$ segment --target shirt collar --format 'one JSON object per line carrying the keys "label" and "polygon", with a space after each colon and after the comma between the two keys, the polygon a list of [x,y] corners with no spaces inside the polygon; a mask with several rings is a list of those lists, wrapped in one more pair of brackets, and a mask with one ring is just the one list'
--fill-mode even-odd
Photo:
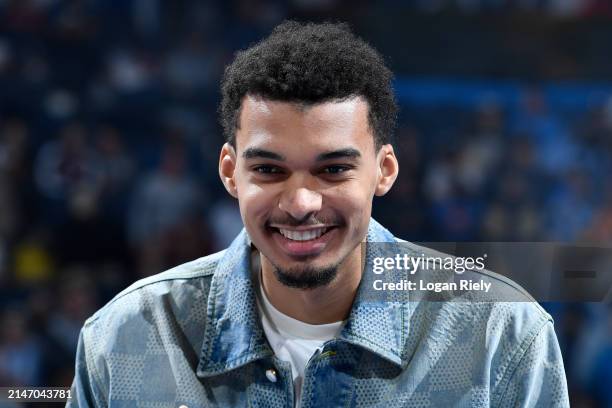
{"label": "shirt collar", "polygon": [[[251,279],[251,267],[250,262],[251,240],[244,228],[224,253],[215,270],[211,283],[204,336],[197,373],[201,378],[220,374],[247,364],[253,361],[273,355],[260,324],[256,303],[255,288]],[[389,295],[381,294],[372,295],[372,282],[376,277],[368,266],[375,257],[382,256],[390,248],[385,245],[371,245],[371,243],[396,243],[395,237],[374,219],[370,219],[365,248],[365,257],[366,267],[354,302],[346,324],[339,335],[339,339],[364,348],[397,365],[404,367],[407,363],[404,351],[407,337],[408,303],[406,298],[398,299],[396,294]]]}

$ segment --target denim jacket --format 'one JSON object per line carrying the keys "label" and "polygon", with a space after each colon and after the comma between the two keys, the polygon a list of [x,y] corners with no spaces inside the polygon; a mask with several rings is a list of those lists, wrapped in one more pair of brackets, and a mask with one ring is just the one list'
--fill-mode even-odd
{"label": "denim jacket", "polygon": [[[86,321],[80,333],[76,359],[76,371],[68,407],[282,407],[291,408],[295,404],[291,370],[288,363],[278,359],[270,348],[260,324],[250,272],[250,239],[244,230],[226,250],[182,265],[160,274],[140,280],[123,291]],[[365,286],[368,275],[365,271],[347,321],[338,337],[325,343],[321,351],[311,357],[305,371],[301,407],[569,407],[564,368],[551,317],[535,302],[475,302],[381,301],[368,295]],[[397,242],[391,233],[371,219],[365,246],[366,260],[371,260],[377,250],[367,242]],[[521,292],[520,287],[510,281],[502,281],[507,291]]]}

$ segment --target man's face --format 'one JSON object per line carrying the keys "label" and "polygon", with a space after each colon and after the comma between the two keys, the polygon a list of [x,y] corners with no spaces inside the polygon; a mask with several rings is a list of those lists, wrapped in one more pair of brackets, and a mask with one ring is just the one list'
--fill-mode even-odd
{"label": "man's face", "polygon": [[359,97],[340,102],[327,102],[306,107],[291,103],[274,101],[248,96],[243,99],[240,120],[236,136],[236,151],[227,144],[222,149],[220,161],[220,175],[231,194],[238,198],[242,219],[253,243],[272,265],[279,280],[291,286],[306,288],[329,283],[348,256],[359,256],[359,244],[367,233],[373,196],[386,193],[396,176],[384,184],[386,168],[380,168],[394,150],[387,144],[376,153],[372,131],[368,122],[368,104]]}

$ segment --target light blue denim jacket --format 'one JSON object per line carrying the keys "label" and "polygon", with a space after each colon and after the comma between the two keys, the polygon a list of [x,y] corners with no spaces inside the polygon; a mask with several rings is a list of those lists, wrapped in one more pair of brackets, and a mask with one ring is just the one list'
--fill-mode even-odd
{"label": "light blue denim jacket", "polygon": [[[294,393],[289,364],[275,357],[260,325],[250,273],[250,239],[244,230],[226,250],[185,264],[160,274],[138,281],[123,291],[86,321],[80,335],[76,359],[76,373],[68,406],[115,407],[294,407]],[[306,367],[301,404],[302,408],[319,407],[565,407],[569,406],[564,368],[551,317],[535,302],[437,302],[391,299],[382,302],[366,293],[371,275],[366,270],[346,324],[337,338],[327,342],[321,352],[314,354]],[[371,219],[366,242],[396,242],[393,234]],[[365,244],[366,262],[376,256],[377,246]],[[521,288],[504,279],[506,290],[521,293]]]}

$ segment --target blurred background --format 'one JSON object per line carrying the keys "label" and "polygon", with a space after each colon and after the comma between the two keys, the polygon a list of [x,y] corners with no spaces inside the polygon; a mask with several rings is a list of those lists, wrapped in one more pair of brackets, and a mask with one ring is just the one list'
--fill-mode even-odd
{"label": "blurred background", "polygon": [[[234,53],[261,38],[285,18],[346,21],[384,55],[396,76],[395,88],[402,109],[395,143],[401,166],[400,176],[390,194],[375,201],[374,216],[399,237],[415,241],[511,241],[612,242],[612,52],[612,2],[604,0],[428,0],[367,2],[360,0],[242,0],[226,1],[176,0],[0,0],[0,385],[69,386],[72,380],[75,349],[79,330],[86,318],[132,281],[226,247],[242,226],[236,202],[225,193],[217,176],[217,156],[223,140],[216,116],[220,75]],[[552,313],[563,352],[573,407],[612,407],[612,308],[602,303],[553,303],[544,305]]]}

